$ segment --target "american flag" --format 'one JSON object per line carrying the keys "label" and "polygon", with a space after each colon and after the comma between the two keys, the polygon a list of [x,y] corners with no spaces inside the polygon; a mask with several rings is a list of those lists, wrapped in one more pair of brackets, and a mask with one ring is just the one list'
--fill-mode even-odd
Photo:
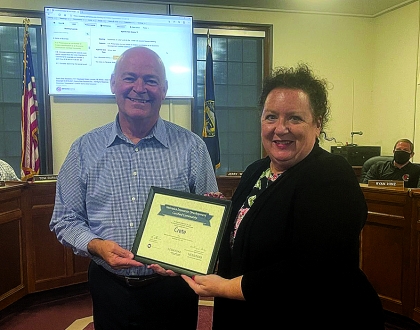
{"label": "american flag", "polygon": [[37,122],[38,108],[34,72],[33,66],[29,33],[25,26],[24,45],[23,51],[24,59],[23,82],[22,107],[22,125],[21,129],[22,137],[21,174],[23,182],[34,177],[32,176],[39,174],[40,168],[40,164],[38,144],[38,120]]}

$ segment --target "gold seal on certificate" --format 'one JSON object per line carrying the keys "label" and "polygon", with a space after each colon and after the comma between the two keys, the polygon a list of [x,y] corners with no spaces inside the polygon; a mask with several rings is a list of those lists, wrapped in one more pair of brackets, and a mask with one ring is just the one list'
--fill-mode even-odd
{"label": "gold seal on certificate", "polygon": [[213,272],[215,267],[220,244],[227,222],[230,213],[231,201],[163,188],[151,187],[148,198],[132,249],[135,259],[143,263],[149,264],[156,263],[167,269],[187,275],[202,274],[209,274]]}

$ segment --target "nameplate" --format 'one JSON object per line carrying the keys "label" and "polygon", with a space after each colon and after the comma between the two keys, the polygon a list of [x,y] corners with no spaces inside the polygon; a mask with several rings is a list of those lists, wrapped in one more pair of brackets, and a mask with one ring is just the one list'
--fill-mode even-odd
{"label": "nameplate", "polygon": [[404,181],[398,180],[368,180],[368,185],[369,187],[384,188],[388,188],[404,190]]}
{"label": "nameplate", "polygon": [[238,172],[237,170],[236,172],[232,171],[228,171],[226,175],[229,176],[240,176],[244,173],[240,171]]}
{"label": "nameplate", "polygon": [[35,183],[42,182],[55,182],[57,179],[58,175],[56,174],[50,174],[48,175],[34,175],[33,178],[33,182],[37,182]]}

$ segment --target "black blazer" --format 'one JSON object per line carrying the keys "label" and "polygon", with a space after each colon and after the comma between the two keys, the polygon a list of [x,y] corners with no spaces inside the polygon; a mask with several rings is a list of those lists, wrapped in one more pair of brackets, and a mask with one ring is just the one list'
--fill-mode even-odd
{"label": "black blazer", "polygon": [[[246,169],[232,198],[232,211],[230,221],[219,254],[218,274],[227,279],[242,275],[242,289],[246,302],[216,298],[213,321],[214,329],[235,329],[256,322],[270,323],[287,320],[295,326],[306,326],[305,321],[310,320],[308,326],[317,324],[323,329],[329,328],[346,329],[332,321],[331,317],[363,330],[362,324],[376,325],[368,329],[383,329],[382,308],[378,296],[359,267],[359,236],[367,217],[367,206],[353,169],[343,157],[331,154],[319,147],[317,142],[312,151],[305,159],[286,171],[258,197],[244,218],[237,232],[233,251],[229,245],[229,237],[238,211],[261,173],[269,167],[270,158],[257,160]],[[232,318],[235,314],[241,316]]]}

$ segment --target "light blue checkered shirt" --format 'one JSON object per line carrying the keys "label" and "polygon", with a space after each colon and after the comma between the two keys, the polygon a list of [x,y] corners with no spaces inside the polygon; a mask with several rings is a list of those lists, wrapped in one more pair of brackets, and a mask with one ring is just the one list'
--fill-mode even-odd
{"label": "light blue checkered shirt", "polygon": [[184,128],[170,122],[159,119],[152,131],[136,145],[124,136],[116,118],[114,122],[95,129],[78,138],[72,145],[59,173],[57,183],[55,205],[50,225],[50,229],[56,233],[58,239],[62,244],[72,247],[75,254],[92,257],[98,264],[115,273],[126,275],[145,275],[153,272],[143,267],[134,267],[128,270],[115,271],[101,259],[89,254],[86,246],[93,238],[99,238],[116,241],[123,248],[131,250],[150,188],[154,186],[200,194],[218,191],[216,180],[210,157],[205,144],[199,136]]}

